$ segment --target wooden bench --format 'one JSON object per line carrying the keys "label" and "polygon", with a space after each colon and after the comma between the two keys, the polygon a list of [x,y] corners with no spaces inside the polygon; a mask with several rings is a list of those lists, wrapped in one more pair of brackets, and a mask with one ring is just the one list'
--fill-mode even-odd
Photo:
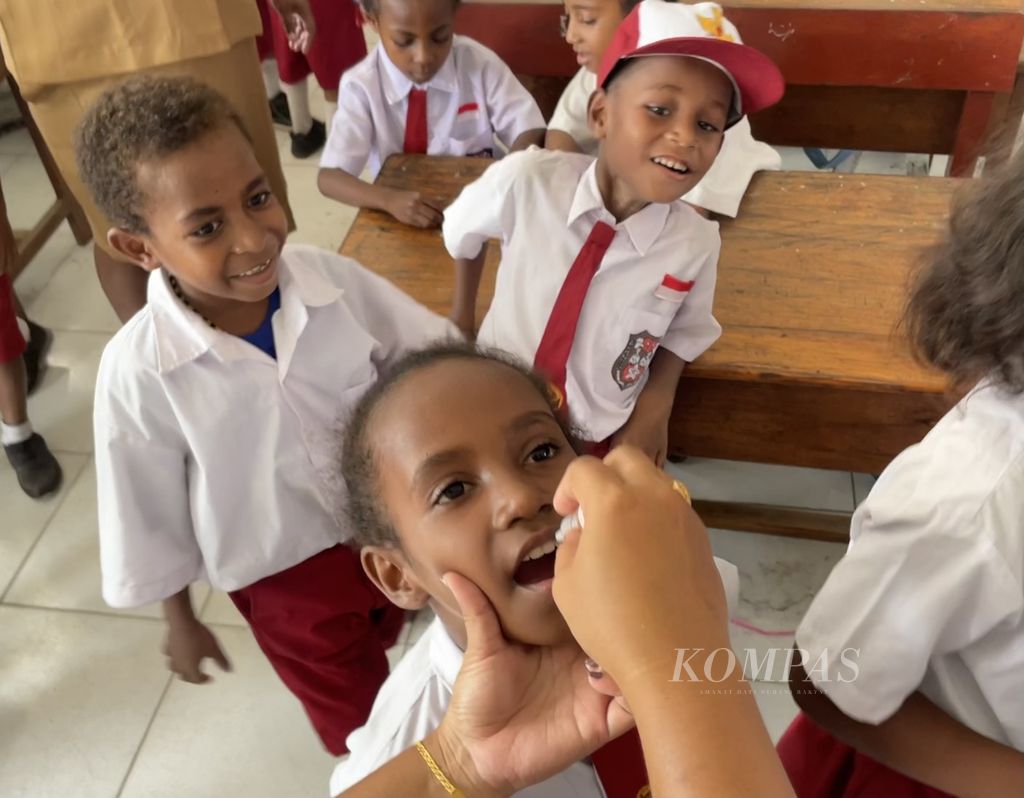
{"label": "wooden bench", "polygon": [[[689,455],[877,473],[902,449],[920,439],[950,404],[941,375],[926,372],[914,363],[903,341],[891,333],[902,307],[906,276],[943,221],[956,179],[762,172],[754,178],[739,219],[724,222],[715,313],[725,329],[721,340],[685,372],[670,425],[671,450]],[[383,213],[362,210],[340,249],[441,314],[450,312],[454,270],[438,231],[409,228]],[[846,539],[849,515],[700,501],[697,508],[710,526],[839,540]],[[387,161],[377,182],[394,187],[414,187],[444,207],[488,165],[481,159],[394,156]],[[483,317],[492,295],[498,247],[491,247],[478,303],[478,319]]]}
{"label": "wooden bench", "polygon": [[[734,0],[722,3],[746,42],[766,53],[780,66],[788,87],[782,103],[750,119],[757,138],[772,144],[952,155],[951,175],[969,176],[986,134],[1004,119],[1024,37],[1024,20],[1020,0]],[[536,96],[544,112],[549,116],[566,82],[578,70],[572,53],[558,33],[562,5],[472,2],[460,8],[456,28],[499,53]]]}

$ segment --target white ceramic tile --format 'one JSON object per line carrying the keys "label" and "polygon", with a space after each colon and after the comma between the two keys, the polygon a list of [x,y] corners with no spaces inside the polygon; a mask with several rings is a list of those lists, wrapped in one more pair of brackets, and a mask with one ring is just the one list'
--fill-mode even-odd
{"label": "white ceramic tile", "polygon": [[[27,606],[134,615],[155,618],[161,618],[160,606],[152,605],[130,610],[114,610],[105,603],[101,594],[95,468],[90,461],[51,521],[5,596],[7,602]],[[200,608],[205,601],[208,589],[205,585],[193,586],[193,604]]]}
{"label": "white ceramic tile", "polygon": [[[27,309],[38,298],[62,264],[80,251],[68,225],[65,220],[57,229],[16,280],[15,285],[18,296]],[[91,244],[80,249],[91,251]]]}
{"label": "white ceramic tile", "polygon": [[[0,606],[0,716],[0,794],[7,798],[114,798],[168,680],[158,648],[161,634],[159,626],[151,621]],[[205,790],[180,794],[211,795]]]}
{"label": "white ceramic tile", "polygon": [[795,717],[799,710],[787,686],[771,683],[754,682],[751,686],[756,701],[761,712],[762,718],[773,742],[777,743],[779,739]]}
{"label": "white ceramic tile", "polygon": [[120,798],[178,798],[182,796],[245,796],[249,798],[280,798],[284,796],[325,796],[335,760],[323,750],[298,701],[282,685],[247,630],[219,628],[215,631],[233,666],[233,673],[222,673],[211,666],[214,682],[196,686],[174,681],[159,709]]}
{"label": "white ceramic tile", "polygon": [[339,203],[322,195],[316,184],[317,169],[310,166],[286,167],[286,178],[288,183],[289,199],[298,228],[290,237],[289,241],[312,244],[331,251],[337,251],[355,217],[357,209]]}
{"label": "white ceramic tile", "polygon": [[856,473],[852,474],[856,507],[858,506],[866,499],[876,480],[874,475]]}
{"label": "white ceramic tile", "polygon": [[[736,565],[740,573],[740,601],[731,629],[732,645],[743,662],[748,657],[756,657],[757,678],[764,681],[785,681],[788,677],[784,660],[794,641],[794,633],[813,598],[845,550],[842,544],[722,530],[709,530],[714,554]],[[766,664],[766,657],[775,657]]]}
{"label": "white ceramic tile", "polygon": [[14,575],[24,561],[26,556],[66,497],[71,487],[77,480],[88,459],[84,455],[60,454],[58,458],[64,473],[64,480],[60,491],[54,495],[41,500],[28,498],[18,486],[15,474],[5,457],[0,458],[0,506],[3,517],[0,535],[0,596],[4,595]]}
{"label": "white ceramic tile", "polygon": [[3,189],[8,209],[9,220],[15,230],[32,228],[43,216],[55,200],[55,195],[41,163],[35,154],[21,156],[4,171],[3,178]]}
{"label": "white ceramic tile", "polygon": [[908,157],[906,153],[876,152],[865,151],[861,153],[855,172],[863,174],[906,175],[908,166]]}
{"label": "white ceramic tile", "polygon": [[120,329],[121,325],[101,288],[96,271],[91,247],[80,248],[76,247],[54,273],[47,286],[26,309],[31,317],[40,324],[54,329],[113,333]]}
{"label": "white ceramic tile", "polygon": [[59,451],[91,454],[93,449],[92,413],[96,374],[103,349],[111,336],[107,333],[95,333],[55,331],[53,345],[48,356],[48,368],[36,392],[29,400],[29,414],[36,429],[42,434],[53,449]]}
{"label": "white ceramic tile", "polygon": [[22,127],[8,132],[0,137],[0,154],[7,155],[23,156],[36,154],[36,149],[26,128]]}
{"label": "white ceramic tile", "polygon": [[201,614],[201,619],[207,623],[248,628],[248,624],[228,596],[224,592],[217,590],[211,590],[209,598]]}
{"label": "white ceramic tile", "polygon": [[681,464],[668,464],[668,471],[685,482],[694,497],[711,500],[756,503],[825,510],[850,511],[854,508],[849,472],[835,471],[698,458],[691,457]]}
{"label": "white ceramic tile", "polygon": [[15,164],[19,157],[19,155],[7,153],[0,151],[0,178]]}

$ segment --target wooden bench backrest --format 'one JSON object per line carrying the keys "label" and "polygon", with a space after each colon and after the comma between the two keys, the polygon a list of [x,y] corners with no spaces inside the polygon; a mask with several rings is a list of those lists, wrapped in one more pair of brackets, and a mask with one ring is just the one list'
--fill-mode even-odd
{"label": "wooden bench backrest", "polygon": [[[776,106],[751,118],[756,137],[776,145],[834,147],[870,150],[958,154],[962,158],[973,158],[973,152],[956,152],[958,147],[975,149],[986,131],[995,99],[1011,91],[1024,33],[1024,14],[1008,12],[970,13],[955,11],[863,10],[731,7],[726,4],[728,17],[737,25],[745,42],[767,53],[780,67],[788,84],[785,98]],[[562,89],[577,67],[571,51],[559,34],[560,4],[472,3],[460,8],[456,29],[495,50],[526,83],[549,116]]]}

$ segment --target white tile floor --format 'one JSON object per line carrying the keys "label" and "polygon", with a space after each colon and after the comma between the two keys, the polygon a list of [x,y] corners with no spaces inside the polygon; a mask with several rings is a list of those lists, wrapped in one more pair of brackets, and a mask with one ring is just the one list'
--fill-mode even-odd
{"label": "white tile floor", "polygon": [[[235,609],[223,595],[198,587],[194,599],[223,642],[235,669],[203,687],[172,681],[159,652],[163,627],[154,608],[122,613],[107,608],[100,598],[91,422],[92,391],[99,355],[117,324],[96,282],[88,249],[77,247],[65,225],[16,284],[32,316],[56,332],[48,374],[29,407],[34,424],[50,441],[65,469],[65,485],[59,495],[38,503],[22,496],[5,461],[0,464],[0,796],[7,798],[151,798],[155,796],[245,795],[254,798],[325,794],[332,761],[320,748],[299,707],[274,676]],[[838,545],[713,531],[715,551],[737,563],[742,575],[741,619],[779,636],[766,637],[736,627],[737,647],[789,646],[792,631],[842,550]],[[872,480],[865,475],[691,460],[679,469],[697,496],[848,510],[865,497]],[[316,161],[295,161],[287,152],[288,135],[278,132],[290,194],[300,228],[292,238],[336,250],[354,213],[322,198],[315,187]],[[0,175],[15,227],[28,227],[43,211],[53,196],[24,131],[0,137]],[[776,737],[796,711],[783,686],[765,682],[754,685],[767,723]],[[905,157],[882,154],[863,157],[860,170],[905,171]],[[394,663],[426,623],[421,618],[390,653]],[[786,153],[787,168],[808,165],[801,152]]]}

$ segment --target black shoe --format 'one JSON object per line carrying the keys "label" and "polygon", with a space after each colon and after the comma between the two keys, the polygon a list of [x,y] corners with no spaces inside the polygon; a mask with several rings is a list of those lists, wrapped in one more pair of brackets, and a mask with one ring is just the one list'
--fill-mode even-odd
{"label": "black shoe", "polygon": [[27,394],[31,395],[38,386],[40,380],[46,369],[46,357],[53,340],[53,335],[49,330],[31,321],[27,321],[30,330],[30,334],[26,349],[22,356],[26,372],[26,380]]}
{"label": "black shoe", "polygon": [[323,122],[314,120],[312,126],[308,132],[303,134],[290,133],[291,139],[291,152],[294,157],[300,159],[308,158],[319,150],[324,144],[326,140],[326,128]]}
{"label": "black shoe", "polygon": [[287,127],[291,127],[291,119],[290,112],[286,97],[284,93],[279,91],[275,96],[268,101],[269,106],[273,123]]}
{"label": "black shoe", "polygon": [[40,498],[57,490],[62,483],[62,471],[58,462],[49,450],[44,440],[40,435],[33,433],[29,439],[21,443],[3,446],[4,451],[16,474],[19,484],[24,492],[31,498]]}

